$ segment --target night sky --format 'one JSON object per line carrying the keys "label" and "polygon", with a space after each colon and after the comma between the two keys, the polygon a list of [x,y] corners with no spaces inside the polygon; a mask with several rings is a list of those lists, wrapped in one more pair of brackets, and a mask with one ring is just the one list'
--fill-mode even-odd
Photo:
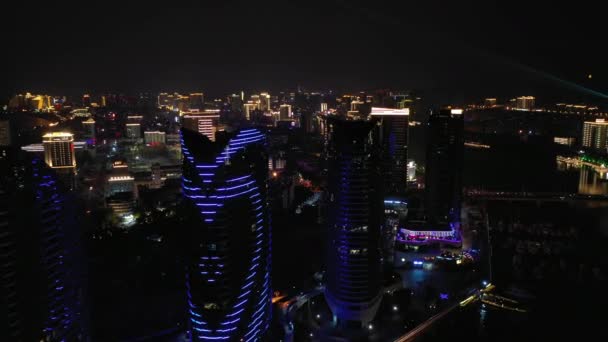
{"label": "night sky", "polygon": [[605,15],[599,1],[553,2],[543,1],[375,1],[358,2],[342,0],[308,1],[164,1],[158,3],[122,0],[78,5],[29,1],[4,7],[2,18],[4,73],[0,84],[1,104],[12,94],[25,91],[55,94],[80,94],[84,92],[201,91],[218,96],[242,89],[250,91],[294,89],[298,84],[307,89],[347,91],[383,88],[415,89],[432,101],[455,102],[493,96],[502,97],[527,94],[548,98],[608,102],[600,97],[575,88],[569,81],[607,94],[606,39]]}

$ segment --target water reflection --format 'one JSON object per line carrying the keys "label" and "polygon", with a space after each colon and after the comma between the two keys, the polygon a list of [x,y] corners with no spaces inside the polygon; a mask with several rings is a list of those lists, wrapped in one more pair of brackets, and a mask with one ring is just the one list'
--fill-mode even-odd
{"label": "water reflection", "polygon": [[528,332],[534,329],[534,324],[530,322],[531,316],[526,313],[517,313],[510,311],[493,308],[489,308],[477,303],[460,308],[449,314],[449,316],[440,321],[413,341],[420,342],[453,341],[482,342],[511,341],[527,341],[529,336]]}
{"label": "water reflection", "polygon": [[588,195],[604,195],[608,194],[608,173],[604,172],[597,172],[588,166],[583,166],[579,172],[579,180],[578,193]]}
{"label": "water reflection", "polygon": [[608,172],[599,172],[593,169],[592,167],[585,165],[579,167],[562,162],[557,162],[557,170],[563,172],[578,172],[579,180],[577,189],[578,194],[587,195],[608,195]]}
{"label": "water reflection", "polygon": [[486,332],[486,330],[487,310],[485,309],[485,305],[482,304],[479,313],[480,320],[479,325],[478,336],[483,338],[487,336],[485,332]]}

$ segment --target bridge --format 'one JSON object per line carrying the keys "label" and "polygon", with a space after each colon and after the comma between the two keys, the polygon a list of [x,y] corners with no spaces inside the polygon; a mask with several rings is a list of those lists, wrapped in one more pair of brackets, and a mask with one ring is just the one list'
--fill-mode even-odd
{"label": "bridge", "polygon": [[432,327],[432,325],[442,319],[457,308],[464,307],[481,299],[484,295],[488,294],[495,289],[494,285],[489,284],[484,288],[475,290],[466,298],[459,302],[456,302],[428,319],[410,331],[396,339],[395,342],[410,342],[421,336],[425,332]]}
{"label": "bridge", "polygon": [[592,168],[596,171],[600,173],[608,173],[608,168],[605,164],[601,164],[601,162],[590,162],[583,158],[578,157],[574,157],[556,156],[556,161],[564,163],[571,165],[575,167],[581,167],[584,165]]}

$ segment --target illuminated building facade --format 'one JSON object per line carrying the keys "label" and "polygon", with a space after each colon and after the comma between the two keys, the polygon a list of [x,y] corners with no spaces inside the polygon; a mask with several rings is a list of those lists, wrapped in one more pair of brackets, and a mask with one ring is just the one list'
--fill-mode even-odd
{"label": "illuminated building facade", "polygon": [[379,162],[380,152],[376,151],[373,142],[373,130],[376,124],[372,121],[357,121],[340,119],[333,117],[327,119],[329,138],[327,149],[328,169],[328,204],[327,279],[325,297],[336,319],[342,323],[355,322],[364,324],[372,320],[380,304],[382,281],[380,231],[383,215],[381,168]]}
{"label": "illuminated building facade", "polygon": [[409,109],[395,109],[372,107],[371,116],[379,119],[378,141],[382,145],[383,161],[383,173],[385,182],[384,189],[385,193],[391,195],[403,194],[406,190],[407,172],[407,157]]}
{"label": "illuminated building facade", "polygon": [[52,168],[76,168],[76,162],[73,136],[71,133],[61,132],[54,132],[43,135],[43,142],[45,161],[48,166]]}
{"label": "illuminated building facade", "polygon": [[125,128],[125,136],[130,139],[137,139],[141,138],[141,124],[139,123],[126,123]]}
{"label": "illuminated building facade", "polygon": [[245,116],[246,119],[249,120],[251,119],[251,113],[258,108],[258,105],[254,103],[249,102],[244,104],[243,103],[243,108]]}
{"label": "illuminated building facade", "polygon": [[462,109],[445,108],[431,114],[429,118],[425,184],[426,192],[426,203],[425,207],[430,224],[460,222],[460,213],[462,193],[462,176],[464,153],[464,126]]}
{"label": "illuminated building facade", "polygon": [[554,143],[567,146],[573,146],[576,140],[574,137],[554,137]]}
{"label": "illuminated building facade", "polygon": [[291,105],[285,104],[284,104],[280,106],[280,120],[286,120],[291,118],[292,116],[292,110]]}
{"label": "illuminated building facade", "polygon": [[126,162],[120,161],[114,161],[112,167],[112,169],[107,179],[105,193],[105,203],[107,208],[111,209],[113,213],[122,219],[122,223],[129,221],[132,216],[134,207],[138,196],[138,192],[135,183],[135,179],[130,175],[128,165]]}
{"label": "illuminated building facade", "polygon": [[144,134],[144,140],[145,144],[150,145],[157,145],[159,144],[164,145],[166,142],[166,134],[165,132],[155,131],[145,131]]}
{"label": "illuminated building facade", "polygon": [[120,161],[115,161],[112,166],[112,170],[107,180],[107,187],[106,196],[110,196],[123,192],[127,193],[131,193],[133,197],[136,197],[135,192],[136,189],[134,179],[129,173],[128,164],[124,162]]}
{"label": "illuminated building facade", "polygon": [[2,274],[0,281],[0,341],[89,341],[86,332],[87,320],[83,300],[86,295],[85,288],[82,245],[74,199],[59,184],[54,173],[40,160],[13,155],[10,160],[0,160],[0,267]]}
{"label": "illuminated building facade", "polygon": [[190,243],[187,247],[187,290],[190,336],[192,341],[226,340],[231,341],[259,341],[269,328],[271,312],[270,262],[271,237],[267,198],[268,159],[266,151],[265,135],[257,129],[244,129],[232,134],[222,133],[214,143],[199,133],[182,128],[183,176],[183,195],[191,213],[188,225]]}
{"label": "illuminated building facade", "polygon": [[365,103],[365,102],[357,100],[353,100],[350,104],[350,111],[357,112],[358,112]]}
{"label": "illuminated building facade", "polygon": [[91,98],[89,94],[84,94],[82,98],[82,103],[84,107],[90,107],[91,105]]}
{"label": "illuminated building facade", "polygon": [[84,134],[84,138],[89,139],[95,139],[96,135],[95,125],[95,121],[91,118],[88,119],[82,122]]}
{"label": "illuminated building facade", "polygon": [[412,182],[416,181],[416,171],[417,165],[415,161],[411,160],[409,160],[407,164],[407,180],[408,182]]}
{"label": "illuminated building facade", "polygon": [[270,111],[271,98],[270,94],[266,93],[261,93],[260,96],[259,101],[260,99],[260,110],[266,112]]}
{"label": "illuminated building facade", "polygon": [[34,95],[30,93],[20,94],[16,95],[9,101],[8,106],[9,108],[22,109],[27,109],[31,110],[40,111],[52,109],[53,102],[51,96],[47,95]]}
{"label": "illuminated building facade", "polygon": [[260,103],[261,103],[260,99],[260,95],[256,94],[251,94],[249,103],[250,102],[256,105],[256,109],[260,109]]}
{"label": "illuminated building facade", "polygon": [[190,108],[190,100],[189,96],[186,96],[177,94],[176,104],[173,109],[175,110],[176,109],[180,111],[188,111]]}
{"label": "illuminated building facade", "polygon": [[409,220],[406,224],[401,225],[397,233],[396,243],[403,247],[416,250],[418,247],[426,245],[436,245],[456,247],[461,247],[462,243],[458,229],[455,228],[455,225],[443,224],[430,224],[426,221]]}
{"label": "illuminated building facade", "polygon": [[535,107],[535,97],[531,96],[522,96],[516,98],[516,106],[515,104],[516,109],[521,110],[525,110],[530,111],[534,109]]}
{"label": "illuminated building facade", "polygon": [[202,93],[191,93],[189,96],[189,102],[190,100],[189,106],[190,110],[203,110],[204,106],[204,94]]}
{"label": "illuminated building facade", "polygon": [[190,130],[198,132],[206,136],[212,141],[215,141],[215,135],[218,129],[219,122],[220,116],[219,110],[208,110],[199,112],[197,111],[189,112],[183,116],[183,127]]}
{"label": "illuminated building facade", "polygon": [[588,121],[584,122],[583,135],[583,146],[599,150],[604,150],[605,152],[608,148],[608,122],[604,119],[597,119],[594,121]]}
{"label": "illuminated building facade", "polygon": [[171,96],[167,93],[160,93],[158,97],[158,106],[161,107],[167,107],[171,106],[169,97]]}
{"label": "illuminated building facade", "polygon": [[90,118],[91,117],[91,113],[89,112],[88,108],[78,108],[71,111],[70,114],[74,117]]}
{"label": "illuminated building facade", "polygon": [[112,176],[108,178],[108,192],[110,196],[117,193],[122,192],[133,192],[135,187],[134,186],[134,178],[131,176]]}
{"label": "illuminated building facade", "polygon": [[240,94],[233,94],[229,96],[229,102],[231,107],[230,107],[233,112],[239,112],[243,110],[243,101]]}
{"label": "illuminated building facade", "polygon": [[495,107],[497,104],[497,99],[495,98],[486,98],[484,101],[484,106],[487,107]]}

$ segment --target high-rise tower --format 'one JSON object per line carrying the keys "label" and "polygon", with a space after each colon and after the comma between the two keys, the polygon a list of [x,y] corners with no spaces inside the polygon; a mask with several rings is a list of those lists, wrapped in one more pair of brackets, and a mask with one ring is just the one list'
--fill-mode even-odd
{"label": "high-rise tower", "polygon": [[364,324],[372,320],[380,304],[382,280],[380,243],[380,228],[383,216],[382,187],[379,158],[379,153],[373,143],[373,129],[376,123],[372,121],[357,120],[353,121],[334,118],[329,118],[327,123],[329,131],[328,150],[328,190],[329,204],[327,258],[327,282],[325,295],[332,312],[341,323],[352,321]]}
{"label": "high-rise tower", "polygon": [[74,149],[74,141],[72,133],[60,132],[54,132],[43,135],[43,143],[45,155],[45,161],[48,166],[52,168],[76,168],[76,161]]}
{"label": "high-rise tower", "polygon": [[197,93],[191,93],[189,96],[189,102],[190,100],[189,106],[190,110],[201,110],[201,112],[204,108],[204,94],[201,92]]}
{"label": "high-rise tower", "polygon": [[218,130],[220,115],[219,110],[207,110],[203,111],[191,111],[186,113],[183,117],[183,127],[190,130],[198,132],[208,137],[211,141],[215,141],[215,135]]}
{"label": "high-rise tower", "polygon": [[371,116],[379,119],[378,140],[382,147],[382,158],[384,181],[384,190],[387,195],[397,195],[402,194],[406,191],[407,174],[408,125],[409,108],[399,109],[384,108],[372,107]]}
{"label": "high-rise tower", "polygon": [[96,121],[91,118],[88,119],[82,122],[83,132],[83,137],[87,139],[87,141],[89,141],[94,144],[94,140],[96,136],[95,122]]}
{"label": "high-rise tower", "polygon": [[463,109],[446,108],[432,114],[429,118],[425,185],[426,191],[426,207],[428,219],[431,224],[444,223],[455,223],[460,221],[460,213],[462,193],[462,176],[464,152],[464,132]]}
{"label": "high-rise tower", "polygon": [[183,176],[183,191],[187,205],[191,213],[189,223],[188,270],[187,287],[191,340],[196,341],[216,340],[237,341],[258,341],[268,329],[271,312],[270,260],[270,226],[266,195],[267,191],[268,161],[265,144],[265,135],[257,129],[244,129],[235,134],[220,134],[214,143],[200,133],[182,128]]}
{"label": "high-rise tower", "polygon": [[585,121],[584,126],[582,144],[583,146],[595,149],[599,151],[608,151],[608,122],[604,119],[597,119],[594,121]]}
{"label": "high-rise tower", "polygon": [[81,230],[78,224],[74,201],[58,182],[54,173],[39,159],[31,160],[16,153],[11,158],[3,160],[0,165],[0,268],[2,276],[0,282],[0,341],[87,341],[86,316],[83,303],[85,297],[84,274]]}

